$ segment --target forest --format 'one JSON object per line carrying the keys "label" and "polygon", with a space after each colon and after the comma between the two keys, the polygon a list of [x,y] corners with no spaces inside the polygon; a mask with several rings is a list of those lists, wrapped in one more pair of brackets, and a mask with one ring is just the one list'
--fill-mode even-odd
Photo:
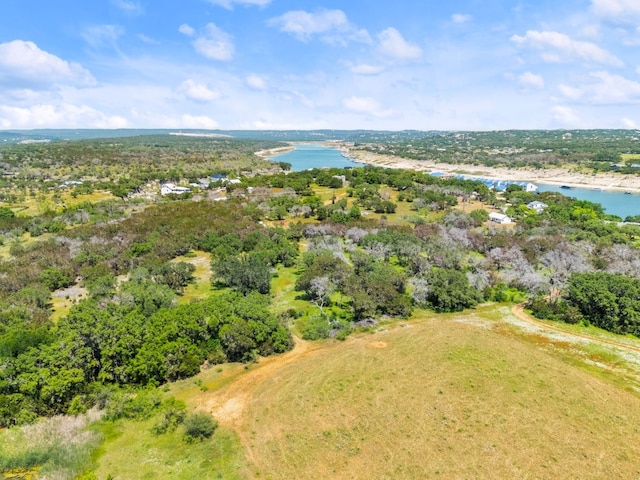
{"label": "forest", "polygon": [[[0,187],[0,363],[0,427],[15,427],[55,415],[84,413],[94,407],[115,408],[125,395],[193,376],[202,369],[226,362],[250,362],[292,349],[296,336],[310,341],[326,338],[345,339],[351,333],[412,316],[415,311],[456,312],[487,302],[525,302],[537,317],[593,325],[620,334],[640,334],[640,226],[606,214],[600,205],[552,193],[530,194],[512,185],[500,196],[479,182],[437,178],[418,172],[370,167],[289,172],[254,156],[252,152],[281,144],[265,141],[147,137],[10,146],[2,151],[2,166],[8,173]],[[206,186],[187,196],[135,196],[160,181],[188,182],[218,172],[239,177],[240,183]],[[190,258],[200,255],[209,259],[209,295],[190,299],[184,292],[197,281]],[[297,293],[293,304],[281,305],[277,300],[279,282],[287,279]],[[507,212],[516,223],[502,226],[487,220],[491,211]],[[72,296],[70,309],[59,312],[53,299]],[[526,206],[535,199],[547,205],[541,213]],[[59,186],[71,177],[83,183],[72,188]],[[214,188],[224,190],[224,200],[210,195]]]}

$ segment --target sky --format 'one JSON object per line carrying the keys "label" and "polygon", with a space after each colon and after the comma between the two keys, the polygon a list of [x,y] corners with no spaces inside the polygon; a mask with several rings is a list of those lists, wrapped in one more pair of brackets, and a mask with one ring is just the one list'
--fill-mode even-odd
{"label": "sky", "polygon": [[180,0],[0,0],[0,129],[70,128],[263,129],[492,130],[513,129],[640,128],[640,0],[459,0],[448,2],[429,0]]}

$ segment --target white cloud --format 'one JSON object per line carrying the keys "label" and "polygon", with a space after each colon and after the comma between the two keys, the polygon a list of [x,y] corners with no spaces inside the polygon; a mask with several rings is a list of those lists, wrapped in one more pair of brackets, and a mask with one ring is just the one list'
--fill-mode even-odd
{"label": "white cloud", "polygon": [[69,83],[82,86],[91,85],[96,83],[90,72],[77,63],[69,62],[42,50],[33,42],[18,40],[0,44],[0,83],[6,82],[10,84],[20,81],[41,85],[60,83]]}
{"label": "white cloud", "polygon": [[118,8],[122,10],[129,15],[133,15],[142,14],[144,10],[143,9],[139,2],[127,0],[111,0],[111,3]]}
{"label": "white cloud", "polygon": [[247,76],[246,80],[246,84],[253,89],[258,90],[265,90],[267,89],[267,85],[264,79],[259,76],[255,74],[251,74]]}
{"label": "white cloud", "polygon": [[232,36],[218,27],[213,23],[209,23],[205,28],[205,32],[193,41],[193,45],[198,53],[209,59],[224,61],[228,61],[232,59],[235,52],[235,48],[233,43]]}
{"label": "white cloud", "polygon": [[176,88],[177,93],[192,101],[201,102],[210,102],[220,98],[221,94],[218,90],[212,89],[206,85],[201,83],[197,83],[191,79],[187,79]]}
{"label": "white cloud", "polygon": [[112,45],[118,38],[124,34],[124,28],[118,25],[99,25],[88,27],[83,31],[81,35],[88,44],[95,48],[107,45]]}
{"label": "white cloud", "polygon": [[519,76],[518,75],[518,80],[521,85],[526,88],[535,88],[542,89],[545,85],[544,78],[540,75],[529,72],[526,72]]}
{"label": "white cloud", "polygon": [[[591,42],[577,41],[564,34],[550,31],[539,31],[529,30],[525,36],[513,35],[510,40],[518,45],[543,50],[543,60],[550,62],[555,62],[565,60],[572,60],[576,59],[592,63],[604,64],[614,66],[623,66],[623,62],[614,55]],[[548,49],[552,50],[550,53]]]}
{"label": "white cloud", "polygon": [[345,13],[341,10],[331,10],[321,9],[313,13],[300,10],[290,11],[278,17],[273,18],[268,21],[269,25],[277,28],[281,31],[292,35],[300,41],[306,42],[316,35],[320,35],[323,41],[333,44],[346,44],[348,40],[365,43],[370,43],[371,39],[367,31],[356,27],[349,22]]}
{"label": "white cloud", "polygon": [[621,104],[626,105],[630,103],[636,103],[640,102],[640,83],[630,80],[618,75],[613,75],[605,71],[591,72],[587,82],[575,87],[563,84],[559,86],[561,93],[566,97],[572,100],[596,104]]}
{"label": "white cloud", "polygon": [[348,65],[351,72],[361,75],[375,75],[381,73],[384,69],[384,67],[380,65],[360,64],[354,65]]}
{"label": "white cloud", "polygon": [[256,5],[254,6],[264,7],[270,4],[272,0],[206,0],[211,4],[220,6],[227,9],[231,10],[235,4],[247,6]]}
{"label": "white cloud", "polygon": [[466,23],[472,20],[472,19],[471,15],[465,14],[461,14],[457,13],[459,14],[453,14],[451,17],[452,21],[459,24]]}
{"label": "white cloud", "polygon": [[363,113],[377,117],[388,117],[394,113],[390,110],[384,110],[376,100],[370,97],[361,97],[354,96],[343,99],[342,103],[345,108],[356,113]]}
{"label": "white cloud", "polygon": [[144,43],[148,45],[159,45],[160,43],[159,41],[152,38],[144,34],[138,34],[137,37]]}
{"label": "white cloud", "polygon": [[403,37],[398,30],[391,28],[387,28],[378,35],[379,43],[378,50],[384,55],[391,58],[399,60],[415,60],[420,58],[422,54],[422,50],[416,45],[408,43]]}
{"label": "white cloud", "polygon": [[195,33],[195,29],[189,25],[187,24],[181,24],[178,29],[179,32],[187,36],[191,37],[196,34]]}
{"label": "white cloud", "polygon": [[640,19],[640,2],[637,0],[592,0],[592,6],[593,10],[598,16],[624,23],[631,23]]}
{"label": "white cloud", "polygon": [[63,103],[58,105],[44,104],[39,104],[28,107],[0,106],[0,124],[5,128],[121,128],[127,127],[128,123],[125,118],[118,116],[109,116],[87,105],[76,105]]}
{"label": "white cloud", "polygon": [[633,120],[628,118],[623,118],[622,120],[622,124],[624,127],[625,128],[632,129],[636,129],[638,128],[638,124]]}
{"label": "white cloud", "polygon": [[552,118],[557,122],[564,125],[577,126],[581,121],[578,116],[572,108],[565,106],[554,106],[551,110]]}
{"label": "white cloud", "polygon": [[211,118],[207,116],[202,115],[200,116],[196,116],[188,114],[184,114],[181,116],[180,127],[184,128],[203,129],[216,129],[218,126],[218,122]]}

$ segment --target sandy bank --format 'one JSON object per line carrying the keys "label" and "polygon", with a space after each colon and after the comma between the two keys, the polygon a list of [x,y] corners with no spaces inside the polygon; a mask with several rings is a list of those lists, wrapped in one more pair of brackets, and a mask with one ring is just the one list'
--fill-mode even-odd
{"label": "sandy bank", "polygon": [[588,174],[576,173],[562,168],[536,169],[522,169],[494,168],[481,165],[454,165],[424,160],[413,160],[390,155],[386,155],[356,150],[350,150],[349,155],[355,162],[392,168],[407,169],[429,172],[440,172],[460,174],[515,181],[525,181],[536,183],[554,185],[564,185],[579,188],[625,191],[640,193],[640,176],[611,173]]}

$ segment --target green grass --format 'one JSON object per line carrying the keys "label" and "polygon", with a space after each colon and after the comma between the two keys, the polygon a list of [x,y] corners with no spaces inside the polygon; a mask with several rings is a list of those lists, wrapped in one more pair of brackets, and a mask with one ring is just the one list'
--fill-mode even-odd
{"label": "green grass", "polygon": [[201,251],[195,251],[188,255],[175,258],[173,262],[185,262],[193,264],[196,268],[193,274],[195,280],[185,288],[183,294],[180,298],[180,303],[187,303],[195,299],[203,299],[208,297],[213,291],[211,283],[211,277],[212,273],[211,266],[211,257],[210,253]]}
{"label": "green grass", "polygon": [[198,479],[239,479],[244,478],[241,473],[245,466],[242,451],[237,437],[233,432],[218,428],[211,439],[200,442],[188,443],[184,441],[182,427],[173,432],[155,436],[149,431],[157,419],[153,418],[144,422],[136,422],[130,421],[121,423],[119,434],[110,433],[111,439],[103,446],[104,452],[97,460],[98,465],[95,473],[98,480],[111,477],[117,479],[181,479],[185,480]]}
{"label": "green grass", "polygon": [[[503,306],[491,306],[463,314],[436,316],[429,314],[419,321],[334,343],[285,366],[256,387],[247,406],[241,436],[249,438],[255,476],[268,479],[307,478],[475,478],[628,478],[636,476],[634,447],[640,436],[631,419],[640,414],[640,399],[617,387],[615,383],[594,377],[586,366],[569,362],[554,353],[564,345],[494,328],[505,313]],[[617,360],[596,348],[589,351],[604,363]],[[562,354],[569,357],[577,346],[570,345]]]}
{"label": "green grass", "polygon": [[640,160],[640,154],[621,154],[621,157],[623,161],[634,160],[632,161],[639,160]]}

